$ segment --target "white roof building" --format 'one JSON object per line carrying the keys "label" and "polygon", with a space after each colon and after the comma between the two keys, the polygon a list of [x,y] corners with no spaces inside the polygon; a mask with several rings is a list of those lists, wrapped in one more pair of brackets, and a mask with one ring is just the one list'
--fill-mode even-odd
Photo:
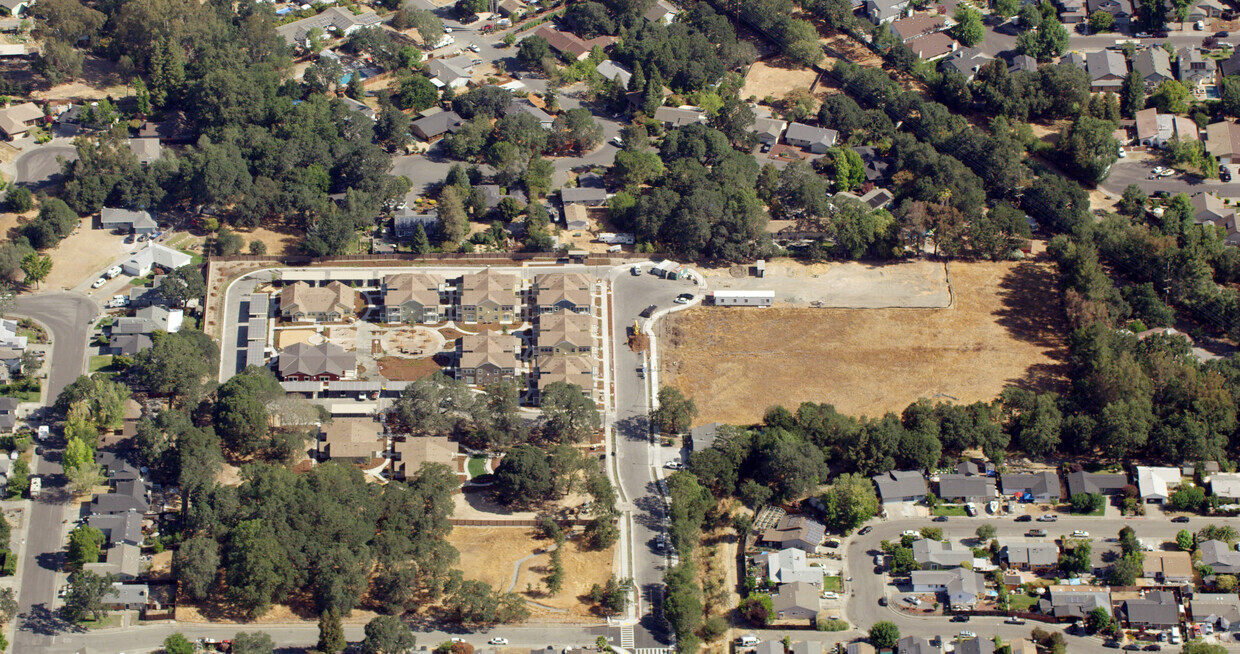
{"label": "white roof building", "polygon": [[1180,469],[1176,467],[1149,467],[1137,466],[1138,489],[1142,499],[1147,502],[1162,503],[1168,500],[1172,489],[1180,484],[1182,479]]}
{"label": "white roof building", "polygon": [[123,273],[136,277],[142,277],[149,273],[154,266],[170,271],[192,263],[192,256],[171,248],[155,243],[148,243],[147,247],[139,251],[131,258],[122,264]]}

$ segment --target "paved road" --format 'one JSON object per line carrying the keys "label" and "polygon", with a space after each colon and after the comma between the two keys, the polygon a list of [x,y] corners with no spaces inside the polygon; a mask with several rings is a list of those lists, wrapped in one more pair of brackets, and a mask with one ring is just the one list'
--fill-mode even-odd
{"label": "paved road", "polygon": [[646,360],[627,346],[627,330],[642,311],[652,304],[664,309],[674,306],[673,299],[680,293],[695,291],[698,287],[689,281],[669,281],[650,275],[648,263],[640,276],[632,276],[626,269],[614,275],[612,319],[615,378],[615,412],[616,452],[622,497],[619,510],[632,513],[631,538],[634,580],[642,596],[643,613],[636,634],[635,647],[656,647],[669,643],[659,609],[665,557],[654,549],[654,538],[663,531],[664,506],[655,481],[654,470],[662,465],[661,452],[650,443],[648,417],[650,409],[647,379],[639,376],[636,368]]}
{"label": "paved road", "polygon": [[70,145],[48,143],[42,146],[34,145],[27,146],[26,151],[15,160],[15,182],[20,185],[30,187],[37,188],[57,180],[60,176],[62,167],[59,157],[71,161],[77,158],[76,148]]}
{"label": "paved road", "polygon": [[1231,166],[1233,173],[1233,182],[1224,183],[1216,179],[1206,180],[1193,175],[1178,174],[1153,180],[1149,179],[1153,167],[1161,163],[1148,157],[1119,159],[1113,166],[1106,180],[1098,186],[1117,197],[1121,195],[1126,187],[1131,184],[1136,184],[1149,195],[1157,191],[1165,191],[1172,194],[1185,193],[1190,195],[1202,191],[1208,191],[1216,193],[1223,197],[1232,197],[1240,195],[1240,175],[1236,174],[1237,166]]}
{"label": "paved road", "polygon": [[[54,635],[65,627],[52,611],[56,573],[61,564],[62,526],[68,497],[58,453],[44,448],[43,456],[35,455],[31,471],[44,477],[44,494],[31,504],[29,531],[22,562],[22,575],[19,593],[19,621],[13,647],[13,652],[30,652],[50,644]],[[48,328],[52,342],[51,369],[49,374],[47,400],[49,406],[64,388],[85,371],[86,341],[91,323],[99,312],[98,306],[88,298],[72,293],[49,293],[18,297],[12,314],[36,319]]]}

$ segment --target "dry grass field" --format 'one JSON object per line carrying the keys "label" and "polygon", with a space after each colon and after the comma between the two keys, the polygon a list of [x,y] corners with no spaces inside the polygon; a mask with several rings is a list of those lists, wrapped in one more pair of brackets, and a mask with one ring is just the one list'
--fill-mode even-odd
{"label": "dry grass field", "polygon": [[815,80],[816,74],[813,70],[791,65],[780,56],[774,59],[756,62],[751,66],[740,94],[741,98],[756,97],[759,101],[768,96],[782,98],[794,89],[808,90]]}
{"label": "dry grass field", "polygon": [[1066,352],[1061,312],[1050,264],[1040,262],[1004,263],[953,263],[948,266],[955,300],[947,309],[749,309],[700,307],[670,316],[661,326],[662,383],[677,387],[695,400],[699,410],[696,425],[717,421],[746,425],[759,421],[767,408],[778,403],[793,408],[803,402],[830,403],[846,414],[874,416],[900,410],[919,398],[966,403],[991,400],[1009,383],[1036,389],[1056,389],[1063,383]]}

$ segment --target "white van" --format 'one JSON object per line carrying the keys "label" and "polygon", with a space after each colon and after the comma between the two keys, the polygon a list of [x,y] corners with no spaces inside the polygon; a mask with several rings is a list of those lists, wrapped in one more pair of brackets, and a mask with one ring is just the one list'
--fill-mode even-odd
{"label": "white van", "polygon": [[752,647],[758,645],[760,641],[757,636],[751,634],[739,637],[736,642],[739,646],[746,647]]}
{"label": "white van", "polygon": [[30,479],[30,484],[29,491],[31,499],[38,498],[41,490],[41,478],[37,476],[32,476]]}

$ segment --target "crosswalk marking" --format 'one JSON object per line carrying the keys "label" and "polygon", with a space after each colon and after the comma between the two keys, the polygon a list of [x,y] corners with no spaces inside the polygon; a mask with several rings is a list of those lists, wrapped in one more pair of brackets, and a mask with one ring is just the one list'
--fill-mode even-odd
{"label": "crosswalk marking", "polygon": [[632,648],[634,645],[634,629],[631,625],[621,627],[620,643],[622,648]]}
{"label": "crosswalk marking", "polygon": [[634,650],[634,654],[671,654],[675,650],[672,648],[638,648]]}

